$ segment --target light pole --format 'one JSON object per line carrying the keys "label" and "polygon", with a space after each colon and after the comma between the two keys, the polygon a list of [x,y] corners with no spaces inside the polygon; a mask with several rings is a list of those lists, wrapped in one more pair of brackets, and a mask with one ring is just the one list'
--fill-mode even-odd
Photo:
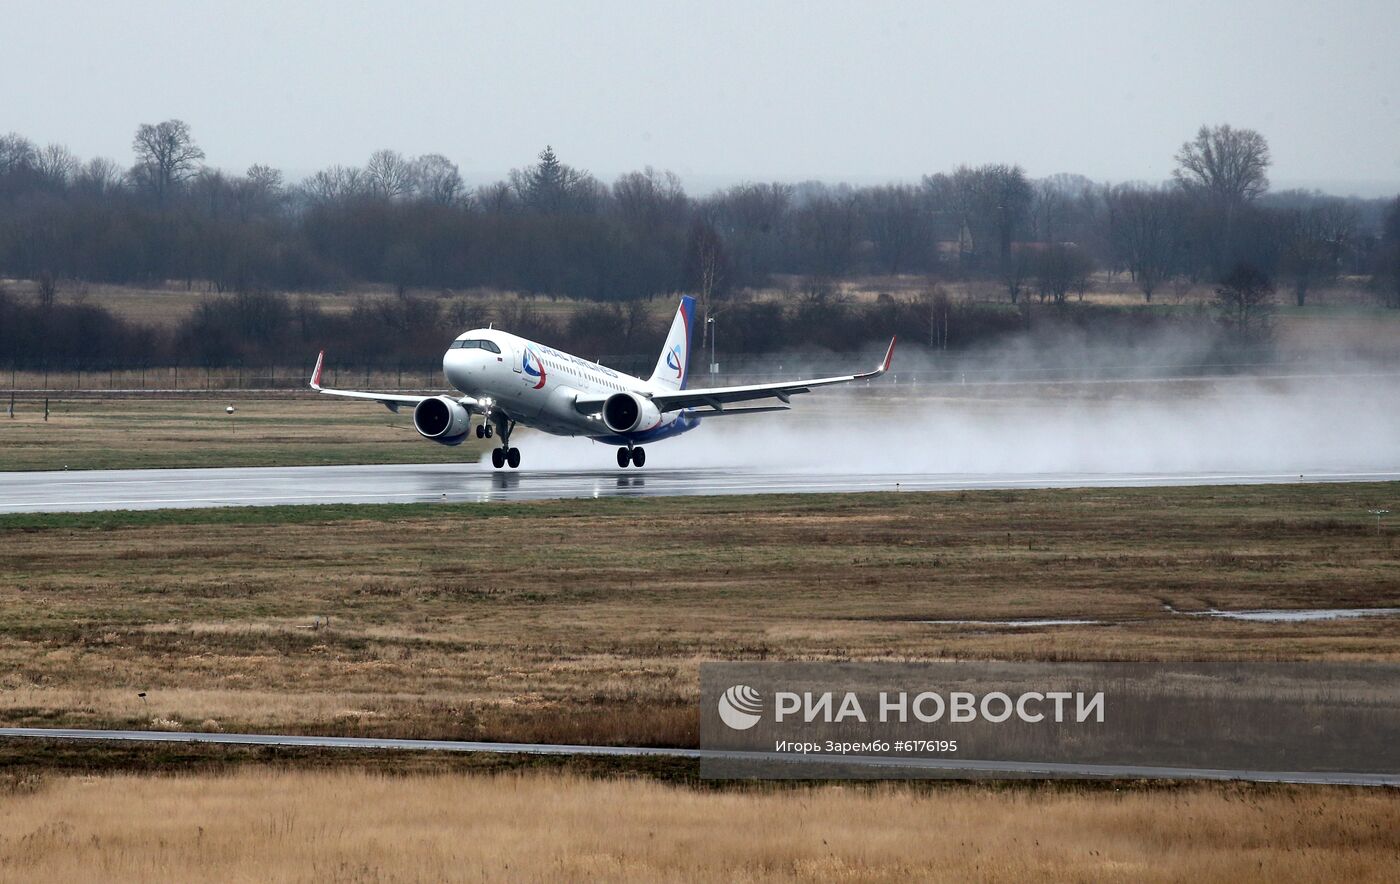
{"label": "light pole", "polygon": [[715,356],[716,350],[715,338],[717,325],[716,324],[716,317],[707,315],[706,322],[709,327],[709,334],[711,349],[711,359],[709,370],[712,386],[716,381],[718,367]]}
{"label": "light pole", "polygon": [[1375,516],[1376,520],[1377,536],[1380,536],[1381,532],[1381,520],[1384,515],[1389,514],[1389,510],[1385,509],[1368,510],[1370,514]]}

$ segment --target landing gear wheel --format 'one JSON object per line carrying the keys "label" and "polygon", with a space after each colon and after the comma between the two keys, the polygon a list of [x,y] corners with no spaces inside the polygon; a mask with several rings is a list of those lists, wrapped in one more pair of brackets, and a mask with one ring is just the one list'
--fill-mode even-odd
{"label": "landing gear wheel", "polygon": [[488,423],[484,425],[484,438],[492,438],[494,434],[493,426]]}
{"label": "landing gear wheel", "polygon": [[482,439],[485,438],[485,424],[478,424],[475,429],[475,434],[478,439]]}
{"label": "landing gear wheel", "polygon": [[628,467],[631,461],[631,451],[627,448],[623,447],[619,447],[617,451],[617,463],[620,468],[624,468]]}
{"label": "landing gear wheel", "polygon": [[510,448],[505,455],[507,463],[511,469],[515,469],[519,467],[521,459],[519,448]]}
{"label": "landing gear wheel", "polygon": [[496,469],[502,469],[505,464],[505,456],[501,449],[497,448],[492,450],[492,455],[491,455],[493,467]]}
{"label": "landing gear wheel", "polygon": [[641,447],[634,447],[631,452],[631,458],[634,466],[640,468],[645,465],[646,458],[644,449]]}

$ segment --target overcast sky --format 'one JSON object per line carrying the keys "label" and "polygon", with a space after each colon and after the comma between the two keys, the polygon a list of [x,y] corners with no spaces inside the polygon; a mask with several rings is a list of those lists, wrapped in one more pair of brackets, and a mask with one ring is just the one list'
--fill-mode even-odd
{"label": "overcast sky", "polygon": [[458,163],[471,184],[528,162],[549,142],[565,161],[606,178],[647,164],[678,171],[695,190],[740,179],[909,180],[963,163],[1018,162],[1033,176],[1075,171],[1100,180],[1162,180],[1171,172],[1173,152],[1202,124],[1226,122],[1264,132],[1274,152],[1273,183],[1372,193],[1400,187],[1400,1],[1238,2],[849,2],[440,2],[87,2],[2,0],[5,37],[0,54],[0,131],[15,130],[39,142],[61,141],[85,158],[100,153],[129,163],[135,125],[175,117],[188,121],[212,165],[237,171],[264,161],[297,177],[331,164],[362,164],[375,148],[443,153]]}

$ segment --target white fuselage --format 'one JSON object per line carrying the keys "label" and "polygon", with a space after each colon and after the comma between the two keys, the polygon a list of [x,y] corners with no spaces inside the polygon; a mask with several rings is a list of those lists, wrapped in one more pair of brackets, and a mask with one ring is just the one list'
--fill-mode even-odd
{"label": "white fuselage", "polygon": [[589,437],[624,443],[659,439],[691,429],[700,422],[685,411],[669,411],[622,436],[610,430],[598,413],[582,414],[575,406],[577,397],[605,397],[620,393],[634,393],[644,397],[657,391],[650,382],[506,332],[492,329],[475,329],[460,335],[443,356],[444,374],[453,387],[489,408],[506,413],[512,420],[556,435]]}

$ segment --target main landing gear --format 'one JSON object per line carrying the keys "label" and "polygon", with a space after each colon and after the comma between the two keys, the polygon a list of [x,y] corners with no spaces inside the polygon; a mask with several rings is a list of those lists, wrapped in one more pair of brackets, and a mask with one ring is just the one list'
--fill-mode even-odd
{"label": "main landing gear", "polygon": [[502,469],[508,464],[511,469],[515,469],[519,467],[521,459],[520,450],[517,448],[497,448],[492,450],[492,461],[494,469]]}
{"label": "main landing gear", "polygon": [[512,470],[518,468],[521,461],[520,449],[510,447],[509,441],[515,422],[498,415],[491,415],[487,421],[477,427],[478,438],[491,438],[495,435],[499,435],[501,442],[500,447],[493,449],[491,456],[493,467],[500,470],[508,465]]}
{"label": "main landing gear", "polygon": [[617,461],[620,468],[627,468],[629,464],[639,468],[645,465],[646,457],[644,449],[640,446],[632,447],[619,447],[617,453]]}

